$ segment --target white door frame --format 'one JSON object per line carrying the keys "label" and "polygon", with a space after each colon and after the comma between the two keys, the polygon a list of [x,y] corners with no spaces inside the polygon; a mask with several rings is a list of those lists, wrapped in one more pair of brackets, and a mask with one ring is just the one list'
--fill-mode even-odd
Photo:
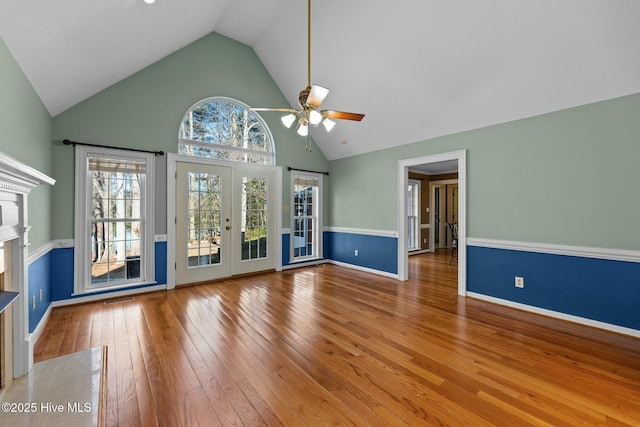
{"label": "white door frame", "polygon": [[176,162],[201,164],[219,166],[229,167],[233,169],[235,167],[252,168],[275,171],[276,179],[275,213],[276,228],[274,237],[276,241],[275,257],[276,271],[282,270],[282,181],[282,168],[279,166],[269,166],[245,163],[240,163],[202,158],[182,155],[174,153],[168,153],[167,156],[167,289],[174,289],[176,286],[175,267],[176,259],[175,244],[176,240],[176,226],[175,222],[176,214],[176,199],[175,195],[176,187]]}
{"label": "white door frame", "polygon": [[454,160],[458,161],[458,176],[459,194],[458,231],[459,235],[458,246],[458,295],[466,296],[466,150],[460,150],[451,152],[400,160],[398,162],[398,217],[398,279],[402,281],[408,280],[408,274],[407,225],[406,190],[408,183],[408,171],[409,167],[430,163]]}

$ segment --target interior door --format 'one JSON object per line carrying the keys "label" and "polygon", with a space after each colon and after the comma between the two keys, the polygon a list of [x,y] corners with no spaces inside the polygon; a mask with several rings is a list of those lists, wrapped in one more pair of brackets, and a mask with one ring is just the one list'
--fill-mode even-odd
{"label": "interior door", "polygon": [[254,168],[233,167],[233,217],[232,240],[233,259],[232,274],[242,274],[273,269],[276,265],[275,261],[276,241],[275,243],[276,225],[275,215],[276,175],[274,171]]}
{"label": "interior door", "polygon": [[[458,184],[451,184],[446,186],[447,190],[447,212],[446,210],[447,223],[454,224],[458,222]],[[451,247],[452,242],[452,238],[451,231],[447,227],[447,247]]]}
{"label": "interior door", "polygon": [[458,184],[452,184],[447,186],[447,221],[450,223],[458,223]]}
{"label": "interior door", "polygon": [[177,162],[176,193],[176,285],[194,283],[231,276],[231,269],[231,168],[227,167]]}
{"label": "interior door", "polygon": [[434,200],[435,204],[434,211],[434,216],[435,248],[442,248],[447,246],[447,240],[446,195],[446,186],[442,185],[434,186]]}

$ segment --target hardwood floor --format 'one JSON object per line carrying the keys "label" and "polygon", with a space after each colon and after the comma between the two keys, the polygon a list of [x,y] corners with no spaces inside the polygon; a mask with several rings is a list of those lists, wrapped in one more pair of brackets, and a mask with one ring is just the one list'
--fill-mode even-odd
{"label": "hardwood floor", "polygon": [[102,345],[109,345],[108,376],[108,424],[120,426],[245,425],[291,426],[332,425],[507,425],[640,425],[640,340],[456,296],[456,268],[445,254],[410,256],[410,281],[404,282],[330,265],[259,275],[137,296],[132,300],[110,304],[96,303],[54,309],[34,351],[38,361]]}

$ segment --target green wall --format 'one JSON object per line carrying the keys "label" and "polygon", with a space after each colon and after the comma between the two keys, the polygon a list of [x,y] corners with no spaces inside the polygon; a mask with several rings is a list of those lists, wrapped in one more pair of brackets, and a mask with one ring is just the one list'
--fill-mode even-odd
{"label": "green wall", "polygon": [[332,189],[330,197],[329,226],[389,230],[397,230],[397,182],[398,160],[464,149],[467,149],[467,237],[636,250],[640,249],[640,170],[640,94],[636,94],[521,120],[419,142],[330,162]]}
{"label": "green wall", "polygon": [[[195,103],[202,99],[213,96],[228,96],[252,106],[288,107],[288,103],[252,49],[245,45],[213,32],[53,118],[53,161],[54,177],[58,180],[53,208],[54,238],[69,238],[73,236],[74,150],[60,143],[63,139],[114,146],[177,152],[177,138],[179,125],[185,112]],[[286,166],[307,169],[328,170],[328,162],[316,146],[310,154],[304,150],[304,139],[282,125],[279,113],[262,113],[275,139],[277,164],[283,167],[283,204],[289,205],[289,175]],[[163,226],[155,228],[158,233],[166,232],[165,218],[156,218]],[[289,213],[283,212],[283,227],[289,227]],[[166,197],[163,193],[156,197]]]}
{"label": "green wall", "polygon": [[[0,151],[52,177],[51,164],[51,117],[39,98],[28,80],[15,61],[2,39],[0,41]],[[43,245],[51,240],[51,222],[50,213],[52,201],[52,188],[48,185],[43,185],[34,189],[29,197],[29,220],[32,228],[29,234],[32,249]]]}

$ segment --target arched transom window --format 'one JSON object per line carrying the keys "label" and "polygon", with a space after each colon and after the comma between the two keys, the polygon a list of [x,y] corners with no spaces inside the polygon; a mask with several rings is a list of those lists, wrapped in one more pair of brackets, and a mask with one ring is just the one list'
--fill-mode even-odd
{"label": "arched transom window", "polygon": [[179,129],[179,154],[216,159],[268,165],[275,165],[275,153],[272,135],[265,122],[247,106],[233,99],[220,97],[215,97],[202,100],[191,107],[184,116]]}

